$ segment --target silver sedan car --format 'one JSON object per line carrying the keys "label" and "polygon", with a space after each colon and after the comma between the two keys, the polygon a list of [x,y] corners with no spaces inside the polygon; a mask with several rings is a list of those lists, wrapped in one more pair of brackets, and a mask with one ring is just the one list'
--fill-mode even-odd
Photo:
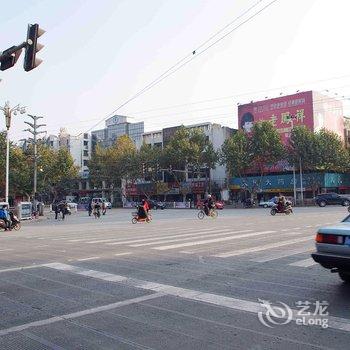
{"label": "silver sedan car", "polygon": [[318,230],[316,237],[316,252],[312,253],[312,258],[323,267],[329,269],[333,272],[337,272],[342,280],[350,284],[350,215],[339,224],[323,227]]}

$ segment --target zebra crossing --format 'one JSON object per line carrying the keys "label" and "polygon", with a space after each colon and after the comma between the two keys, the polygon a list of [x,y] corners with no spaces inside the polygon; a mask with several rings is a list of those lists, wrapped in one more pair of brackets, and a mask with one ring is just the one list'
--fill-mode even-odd
{"label": "zebra crossing", "polygon": [[[85,236],[80,233],[51,237],[52,241],[56,244],[63,245],[67,244],[71,246],[80,245],[102,248],[112,254],[116,258],[121,258],[147,251],[151,254],[159,254],[163,253],[206,256],[217,259],[244,259],[253,263],[265,263],[274,262],[280,259],[286,259],[286,264],[298,268],[307,268],[315,265],[309,254],[313,249],[314,245],[315,229],[321,225],[310,225],[279,229],[265,229],[257,230],[246,224],[234,227],[222,225],[215,227],[194,227],[190,228],[178,227],[158,227],[149,232],[145,232],[141,229],[136,232],[126,231],[119,235],[109,232],[102,234],[94,232],[87,232]],[[92,255],[80,261],[99,259]],[[44,237],[37,236],[33,238],[39,240]]]}

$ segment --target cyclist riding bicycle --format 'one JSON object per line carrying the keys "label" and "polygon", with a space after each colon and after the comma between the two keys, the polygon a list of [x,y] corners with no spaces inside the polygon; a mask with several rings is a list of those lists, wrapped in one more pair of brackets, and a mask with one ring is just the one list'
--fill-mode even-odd
{"label": "cyclist riding bicycle", "polygon": [[210,212],[210,210],[212,210],[215,206],[214,200],[213,200],[211,195],[209,193],[207,197],[207,198],[204,202],[204,211],[207,216],[209,216]]}

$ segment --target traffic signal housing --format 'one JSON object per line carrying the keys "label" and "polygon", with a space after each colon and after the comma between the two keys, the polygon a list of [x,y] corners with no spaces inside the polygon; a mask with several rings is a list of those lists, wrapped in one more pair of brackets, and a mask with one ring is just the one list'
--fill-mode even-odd
{"label": "traffic signal housing", "polygon": [[18,59],[22,51],[22,49],[15,51],[14,50],[16,47],[17,46],[13,46],[3,52],[2,51],[2,55],[6,57],[4,58],[2,58],[0,62],[0,70],[3,71],[8,69],[14,66]]}
{"label": "traffic signal housing", "polygon": [[25,50],[24,67],[24,71],[30,71],[35,68],[42,63],[42,60],[36,57],[36,53],[41,50],[44,46],[37,42],[39,37],[43,35],[46,32],[40,28],[38,24],[29,24],[28,26],[26,46]]}

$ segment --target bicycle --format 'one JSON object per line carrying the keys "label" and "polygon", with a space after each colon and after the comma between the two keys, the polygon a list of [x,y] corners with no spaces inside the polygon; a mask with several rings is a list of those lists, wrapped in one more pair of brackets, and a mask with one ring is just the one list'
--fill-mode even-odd
{"label": "bicycle", "polygon": [[[214,219],[218,217],[218,213],[216,209],[212,208],[211,210],[210,208],[209,214],[208,216]],[[198,213],[197,215],[200,220],[204,219],[204,218],[206,215],[204,210],[202,208]]]}

